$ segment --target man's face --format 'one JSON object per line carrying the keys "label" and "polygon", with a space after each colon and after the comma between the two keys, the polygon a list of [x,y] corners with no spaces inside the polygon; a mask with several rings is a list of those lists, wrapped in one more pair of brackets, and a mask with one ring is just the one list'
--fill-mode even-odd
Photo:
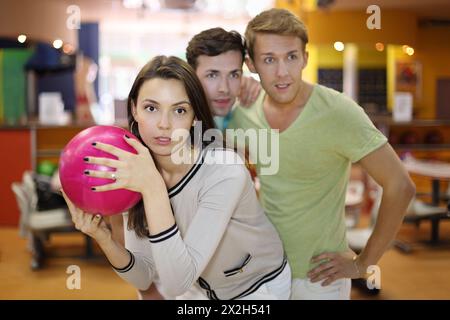
{"label": "man's face", "polygon": [[282,104],[288,104],[294,101],[300,91],[302,80],[302,72],[307,63],[307,55],[302,48],[302,41],[298,37],[292,36],[285,36],[270,34],[257,33],[253,49],[254,55],[253,60],[248,59],[247,64],[250,70],[259,74],[262,86],[269,96],[276,102]]}
{"label": "man's face", "polygon": [[242,56],[240,52],[236,50],[231,50],[216,56],[200,55],[197,59],[197,64],[196,73],[200,80],[205,91],[214,116],[224,116],[228,114],[236,99],[239,93],[242,73]]}

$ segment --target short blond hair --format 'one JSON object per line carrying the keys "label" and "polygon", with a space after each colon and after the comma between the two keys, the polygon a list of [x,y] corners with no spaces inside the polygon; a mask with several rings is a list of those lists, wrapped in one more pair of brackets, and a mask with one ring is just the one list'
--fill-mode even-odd
{"label": "short blond hair", "polygon": [[308,42],[308,33],[305,24],[297,17],[288,10],[284,9],[273,8],[262,12],[252,19],[248,24],[245,32],[246,46],[247,51],[251,59],[255,58],[253,50],[257,33],[264,33],[299,37],[302,41],[303,51],[305,50],[306,45]]}

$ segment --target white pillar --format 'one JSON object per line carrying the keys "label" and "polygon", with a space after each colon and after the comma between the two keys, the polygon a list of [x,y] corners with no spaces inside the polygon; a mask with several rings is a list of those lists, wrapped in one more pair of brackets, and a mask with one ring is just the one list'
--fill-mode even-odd
{"label": "white pillar", "polygon": [[343,93],[351,98],[355,101],[358,102],[358,50],[357,46],[354,44],[345,44],[344,54],[343,69]]}

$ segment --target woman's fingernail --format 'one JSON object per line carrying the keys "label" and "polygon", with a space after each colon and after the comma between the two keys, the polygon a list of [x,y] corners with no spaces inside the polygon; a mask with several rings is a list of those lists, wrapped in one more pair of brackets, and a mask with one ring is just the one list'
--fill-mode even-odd
{"label": "woman's fingernail", "polygon": [[96,146],[97,143],[96,142],[92,142],[92,146]]}
{"label": "woman's fingernail", "polygon": [[91,190],[94,191],[97,189],[95,187],[91,187]]}
{"label": "woman's fingernail", "polygon": [[126,134],[125,135],[125,136],[128,140],[130,137]]}
{"label": "woman's fingernail", "polygon": [[86,163],[87,161],[88,163],[89,159],[88,157],[84,157],[83,159]]}
{"label": "woman's fingernail", "polygon": [[89,171],[88,170],[84,170],[84,174],[87,175],[89,175]]}
{"label": "woman's fingernail", "polygon": [[98,214],[96,214],[95,217],[95,219],[99,219],[102,217]]}

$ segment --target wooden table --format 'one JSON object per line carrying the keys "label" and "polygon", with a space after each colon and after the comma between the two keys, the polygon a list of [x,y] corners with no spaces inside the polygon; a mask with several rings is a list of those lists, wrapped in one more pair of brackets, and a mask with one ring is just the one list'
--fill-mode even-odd
{"label": "wooden table", "polygon": [[[450,163],[439,161],[425,160],[421,160],[410,157],[406,157],[403,161],[405,167],[410,173],[431,179],[432,183],[432,206],[439,206],[441,197],[440,186],[440,181],[450,181]],[[427,219],[431,221],[432,229],[431,242],[435,244],[439,242],[439,222],[443,219],[449,219],[450,217],[449,212],[445,213],[437,214],[419,217],[419,219]]]}
{"label": "wooden table", "polygon": [[406,157],[403,161],[405,167],[410,173],[430,178],[432,181],[432,204],[438,206],[440,199],[440,181],[450,181],[450,163],[438,161],[419,160],[411,157]]}

